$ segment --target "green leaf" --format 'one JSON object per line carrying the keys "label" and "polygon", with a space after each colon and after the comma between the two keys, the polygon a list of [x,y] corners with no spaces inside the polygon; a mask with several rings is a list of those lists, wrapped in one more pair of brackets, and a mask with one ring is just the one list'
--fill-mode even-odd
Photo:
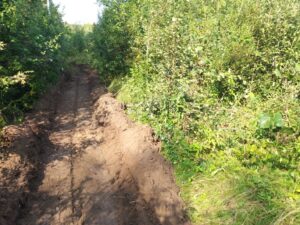
{"label": "green leaf", "polygon": [[284,125],[284,123],[281,113],[278,112],[274,114],[273,120],[275,127],[282,128]]}
{"label": "green leaf", "polygon": [[295,68],[296,72],[300,72],[300,64],[296,64]]}
{"label": "green leaf", "polygon": [[280,76],[281,78],[281,73],[277,68],[274,72],[275,76],[279,78]]}
{"label": "green leaf", "polygon": [[266,114],[262,114],[259,119],[258,124],[259,128],[264,129],[268,129],[272,127],[272,121],[270,116]]}

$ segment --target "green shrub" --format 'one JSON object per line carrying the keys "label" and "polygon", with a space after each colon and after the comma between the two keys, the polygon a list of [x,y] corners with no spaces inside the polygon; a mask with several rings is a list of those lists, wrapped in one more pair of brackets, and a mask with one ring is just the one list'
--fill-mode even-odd
{"label": "green shrub", "polygon": [[[299,193],[294,190],[299,185],[300,173],[300,66],[300,3],[296,0],[278,0],[274,1],[256,0],[219,0],[215,1],[203,0],[181,0],[175,1],[147,0],[114,1],[105,1],[106,8],[100,21],[95,27],[93,35],[95,62],[102,72],[102,76],[115,77],[126,76],[123,82],[117,84],[118,98],[127,104],[129,116],[152,126],[163,142],[163,152],[177,168],[177,176],[185,196],[198,195],[201,190],[197,188],[197,182],[206,185],[201,180],[209,179],[212,174],[219,176],[226,184],[230,183],[227,193],[217,193],[217,197],[208,194],[207,201],[186,197],[190,209],[190,213],[196,224],[223,224],[264,224],[299,224]],[[229,194],[237,204],[222,211],[223,204],[217,204],[216,214],[200,214],[202,204],[208,204],[208,208],[214,206],[214,200],[222,202]],[[232,178],[237,186],[236,179],[240,179],[238,185],[242,187],[242,191],[231,185]],[[242,202],[238,204],[240,193],[251,193],[242,197]],[[245,212],[242,203],[251,208]],[[229,176],[223,176],[224,170]],[[277,177],[280,184],[276,183]],[[208,186],[213,187],[213,183]]]}
{"label": "green shrub", "polygon": [[[64,63],[63,47],[64,45],[64,33],[65,29],[61,16],[58,12],[57,8],[51,3],[49,10],[44,1],[6,0],[0,2],[0,99],[0,119],[1,127],[7,123],[20,121],[22,117],[23,112],[31,108],[34,101],[39,95],[45,91],[47,86],[56,81]],[[26,74],[26,78],[22,74]]]}

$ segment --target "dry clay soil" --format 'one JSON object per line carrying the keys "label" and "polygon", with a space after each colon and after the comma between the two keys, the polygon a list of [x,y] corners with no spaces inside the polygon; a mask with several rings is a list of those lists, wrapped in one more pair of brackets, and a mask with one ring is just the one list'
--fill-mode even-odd
{"label": "dry clay soil", "polygon": [[178,195],[179,191],[174,181],[172,168],[160,154],[160,144],[149,127],[132,122],[125,115],[122,104],[118,103],[111,94],[105,92],[105,88],[99,84],[97,74],[86,67],[78,66],[76,71],[70,78],[60,82],[60,84],[41,99],[22,125],[6,127],[3,131],[0,158],[0,225],[84,225],[98,224],[103,225],[189,225],[184,212],[184,206]]}

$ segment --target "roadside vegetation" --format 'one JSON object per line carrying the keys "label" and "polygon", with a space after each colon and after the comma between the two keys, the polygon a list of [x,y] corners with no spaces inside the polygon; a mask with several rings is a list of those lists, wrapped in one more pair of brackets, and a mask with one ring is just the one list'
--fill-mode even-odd
{"label": "roadside vegetation", "polygon": [[63,50],[64,35],[65,29],[61,17],[56,8],[52,3],[48,10],[46,1],[5,0],[0,2],[0,41],[1,45],[0,54],[0,125],[1,127],[8,123],[17,122],[21,121],[23,116],[23,112],[29,110],[38,96],[45,91],[48,86],[56,81],[63,65],[64,59]]}
{"label": "roadside vegetation", "polygon": [[47,1],[43,0],[36,1],[18,0],[4,0],[0,2],[0,128],[8,124],[18,123],[23,120],[24,113],[31,109],[34,103],[50,86],[55,85],[61,75],[72,70],[72,64],[81,62],[85,63],[82,52],[86,51],[85,33],[91,30],[91,26],[79,26],[66,24],[62,21],[62,17],[58,10],[57,6],[53,5],[51,1],[49,7],[47,7]]}
{"label": "roadside vegetation", "polygon": [[151,125],[163,143],[163,154],[175,165],[178,184],[181,188],[181,193],[186,202],[189,215],[195,224],[262,225],[272,224],[283,225],[300,224],[300,2],[296,0],[218,0],[214,1],[202,0],[180,0],[176,1],[150,0],[102,0],[105,10],[98,24],[94,27],[92,35],[92,63],[99,71],[102,79],[110,83],[110,88],[127,107],[128,114],[134,119]]}
{"label": "roadside vegetation", "polygon": [[79,25],[75,24],[66,24],[66,26],[69,32],[68,39],[68,53],[67,64],[71,66],[75,64],[86,64],[86,65],[90,64],[91,60],[91,54],[92,46],[91,33],[94,25],[90,24]]}

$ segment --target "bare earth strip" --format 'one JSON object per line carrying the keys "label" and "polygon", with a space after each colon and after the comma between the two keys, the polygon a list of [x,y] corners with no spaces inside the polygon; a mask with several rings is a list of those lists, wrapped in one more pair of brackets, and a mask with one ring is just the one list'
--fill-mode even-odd
{"label": "bare earth strip", "polygon": [[4,141],[12,143],[7,146],[2,146],[1,152],[3,156],[0,160],[0,180],[1,184],[0,195],[0,224],[35,225],[66,225],[70,224],[79,225],[88,224],[111,225],[185,225],[189,224],[185,216],[183,204],[178,195],[178,189],[173,178],[172,168],[159,153],[160,149],[160,144],[155,138],[152,130],[145,126],[134,123],[127,118],[120,104],[109,94],[105,94],[105,89],[98,84],[97,74],[84,67],[78,67],[78,74],[74,74],[70,80],[62,83],[57,90],[45,97],[35,111],[22,126],[12,126],[4,129]]}

